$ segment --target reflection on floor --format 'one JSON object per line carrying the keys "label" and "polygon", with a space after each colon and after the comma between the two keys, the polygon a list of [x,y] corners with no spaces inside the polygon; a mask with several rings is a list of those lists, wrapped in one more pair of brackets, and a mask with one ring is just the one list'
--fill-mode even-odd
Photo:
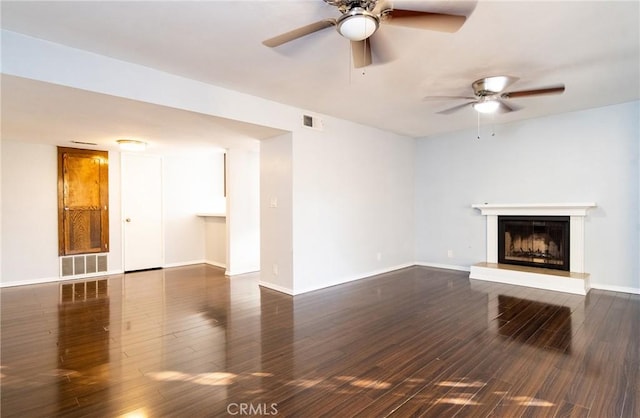
{"label": "reflection on floor", "polygon": [[569,307],[555,305],[502,295],[498,295],[499,315],[497,319],[499,334],[537,347],[555,349],[568,354],[570,353],[572,332],[571,311]]}
{"label": "reflection on floor", "polygon": [[414,267],[294,297],[258,287],[258,274],[227,279],[218,268],[200,265],[109,277],[105,279],[36,285],[1,289],[1,413],[3,417],[52,416],[84,417],[229,416],[331,416],[520,417],[539,416],[640,417],[640,325],[640,296],[592,290],[587,297],[487,282],[469,281],[466,273],[419,267]]}
{"label": "reflection on floor", "polygon": [[108,283],[106,279],[62,284],[60,288],[60,301],[58,305],[58,349],[57,358],[58,362],[57,373],[66,377],[58,381],[58,399],[63,399],[73,405],[73,400],[68,399],[68,393],[75,393],[72,399],[83,398],[99,391],[108,391],[110,385],[109,348],[109,332],[110,306],[108,294]]}

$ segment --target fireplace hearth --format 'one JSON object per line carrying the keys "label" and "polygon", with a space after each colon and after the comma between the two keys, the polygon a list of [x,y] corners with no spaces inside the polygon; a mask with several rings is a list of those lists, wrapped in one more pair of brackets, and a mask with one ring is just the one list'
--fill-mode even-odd
{"label": "fireplace hearth", "polygon": [[[473,204],[472,207],[479,210],[486,218],[486,261],[473,264],[470,269],[470,278],[572,293],[584,295],[589,291],[590,274],[585,272],[585,218],[589,209],[597,207],[595,203],[579,203],[493,204],[487,203]],[[509,234],[509,239],[500,242],[500,235],[504,239],[504,231],[499,231],[498,219],[503,217],[514,219],[526,217],[530,226],[516,225]],[[565,226],[559,228],[556,224],[540,225],[542,221],[560,221],[568,228],[561,233]]]}
{"label": "fireplace hearth", "polygon": [[569,235],[570,218],[566,216],[498,216],[498,263],[546,268],[569,271],[570,262],[569,243]]}

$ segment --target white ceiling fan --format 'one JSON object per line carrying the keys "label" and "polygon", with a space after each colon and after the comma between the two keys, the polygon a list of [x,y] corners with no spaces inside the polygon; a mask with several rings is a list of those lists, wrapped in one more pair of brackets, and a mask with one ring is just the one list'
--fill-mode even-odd
{"label": "white ceiling fan", "polygon": [[414,10],[396,9],[390,6],[386,1],[370,0],[324,0],[327,4],[337,7],[342,16],[335,18],[328,18],[300,27],[263,41],[264,46],[275,47],[331,27],[335,27],[340,35],[348,39],[351,43],[351,47],[354,65],[357,69],[372,64],[372,37],[382,24],[387,25],[399,25],[407,27],[445,32],[455,32],[460,29],[466,20],[465,16]]}
{"label": "white ceiling fan", "polygon": [[439,100],[466,100],[466,102],[435,113],[447,115],[451,114],[469,106],[481,113],[507,113],[521,109],[508,100],[512,99],[545,95],[551,95],[562,94],[565,89],[564,84],[535,89],[512,91],[503,91],[508,87],[518,80],[518,78],[509,76],[494,76],[478,79],[471,84],[473,90],[474,96],[427,96],[422,99],[426,101]]}

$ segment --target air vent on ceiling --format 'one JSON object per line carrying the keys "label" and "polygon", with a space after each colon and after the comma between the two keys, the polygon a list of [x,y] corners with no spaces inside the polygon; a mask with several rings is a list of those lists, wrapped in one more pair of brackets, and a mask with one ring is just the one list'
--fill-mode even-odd
{"label": "air vent on ceiling", "polygon": [[81,141],[79,141],[73,140],[69,142],[80,145],[88,145],[95,146],[99,145],[97,143]]}

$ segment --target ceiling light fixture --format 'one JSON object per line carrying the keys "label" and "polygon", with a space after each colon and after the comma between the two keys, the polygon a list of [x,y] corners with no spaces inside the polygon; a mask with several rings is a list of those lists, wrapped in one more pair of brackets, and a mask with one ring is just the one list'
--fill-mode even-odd
{"label": "ceiling light fixture", "polygon": [[477,112],[482,113],[493,113],[497,111],[500,105],[500,103],[496,100],[488,99],[473,104],[473,107]]}
{"label": "ceiling light fixture", "polygon": [[518,80],[511,77],[503,76],[496,76],[492,77],[488,77],[483,79],[484,85],[480,88],[486,90],[493,92],[502,92],[502,90],[506,88],[510,81],[514,82],[512,81]]}
{"label": "ceiling light fixture", "polygon": [[355,7],[340,17],[337,22],[337,30],[342,36],[352,41],[360,41],[366,39],[375,33],[379,24],[378,19],[375,15],[360,7]]}
{"label": "ceiling light fixture", "polygon": [[146,143],[142,141],[129,139],[118,139],[117,142],[119,145],[121,151],[144,151],[146,148]]}

